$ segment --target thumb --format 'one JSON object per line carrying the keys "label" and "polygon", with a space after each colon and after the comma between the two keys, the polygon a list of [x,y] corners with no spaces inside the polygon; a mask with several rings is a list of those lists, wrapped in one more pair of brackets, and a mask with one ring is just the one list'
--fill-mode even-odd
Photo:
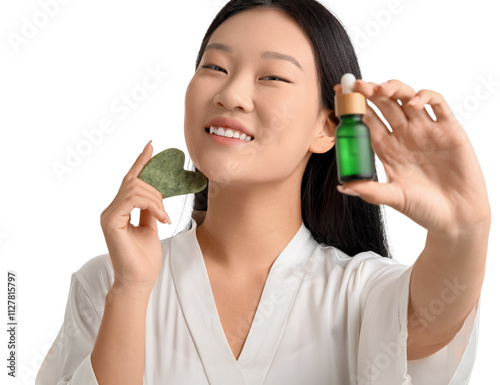
{"label": "thumb", "polygon": [[389,183],[382,183],[374,181],[356,181],[354,182],[350,182],[337,186],[338,191],[347,195],[359,197],[369,203],[377,205],[386,205],[396,209],[401,206],[403,199],[400,189],[393,184]]}

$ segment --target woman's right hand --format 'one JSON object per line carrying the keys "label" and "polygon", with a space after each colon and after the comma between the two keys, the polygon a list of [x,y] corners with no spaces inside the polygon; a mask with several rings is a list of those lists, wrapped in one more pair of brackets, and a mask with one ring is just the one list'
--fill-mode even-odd
{"label": "woman's right hand", "polygon": [[[171,223],[163,205],[162,195],[158,190],[137,177],[152,156],[153,149],[150,141],[125,177],[116,196],[109,206],[102,212],[100,221],[114,270],[114,277],[113,290],[128,289],[147,293],[151,291],[158,277],[162,263],[162,250],[157,228],[156,220],[165,223]],[[140,208],[140,218],[139,225],[135,226],[130,223],[131,213],[134,208]]]}

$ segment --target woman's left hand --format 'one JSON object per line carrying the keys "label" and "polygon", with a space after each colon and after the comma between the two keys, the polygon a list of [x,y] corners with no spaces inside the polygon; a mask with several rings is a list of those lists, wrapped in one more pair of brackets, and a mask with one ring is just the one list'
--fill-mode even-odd
{"label": "woman's left hand", "polygon": [[[370,129],[373,150],[383,164],[387,178],[387,183],[380,183],[373,181],[359,181],[346,183],[339,187],[339,191],[351,195],[359,196],[367,202],[391,206],[425,228],[435,236],[454,237],[473,226],[490,219],[490,211],[485,182],[479,163],[471,144],[464,130],[441,94],[430,90],[422,90],[417,93],[409,86],[397,80],[391,80],[380,85],[359,80],[354,85],[354,91],[362,94],[377,106],[391,127],[392,133],[371,107],[367,104],[367,112],[363,119]],[[432,118],[424,107],[428,103],[432,108],[437,120]],[[335,92],[341,92],[341,85],[336,85]]]}

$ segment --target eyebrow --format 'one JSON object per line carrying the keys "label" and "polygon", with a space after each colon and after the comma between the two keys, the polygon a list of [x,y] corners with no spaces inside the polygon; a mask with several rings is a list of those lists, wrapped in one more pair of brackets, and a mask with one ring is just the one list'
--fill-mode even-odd
{"label": "eyebrow", "polygon": [[[270,59],[283,60],[288,61],[292,63],[302,70],[303,69],[298,61],[293,57],[288,55],[273,51],[267,51],[260,56],[264,59]],[[212,43],[206,47],[206,50],[215,49],[224,51],[230,53],[234,52],[232,48],[225,44],[219,43]]]}

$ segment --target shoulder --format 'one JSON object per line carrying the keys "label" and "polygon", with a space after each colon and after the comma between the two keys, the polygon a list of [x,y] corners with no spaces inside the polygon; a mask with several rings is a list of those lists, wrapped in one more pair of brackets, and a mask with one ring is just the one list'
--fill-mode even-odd
{"label": "shoulder", "polygon": [[71,281],[70,296],[75,297],[80,304],[91,301],[90,302],[100,316],[103,315],[106,296],[113,283],[114,279],[113,268],[109,254],[103,254],[92,258],[86,262],[76,271],[72,275]]}
{"label": "shoulder", "polygon": [[106,253],[92,258],[86,262],[73,274],[85,289],[89,292],[98,288],[105,289],[105,288],[110,289],[114,279],[112,263],[109,254]]}
{"label": "shoulder", "polygon": [[[92,258],[85,262],[78,270],[73,273],[75,277],[88,293],[91,293],[96,290],[102,291],[103,290],[108,291],[111,287],[114,281],[114,272],[112,262],[109,253],[105,253]],[[169,254],[170,243],[172,238],[171,237],[160,240],[163,252],[163,258],[165,259]]]}
{"label": "shoulder", "polygon": [[314,253],[312,262],[313,270],[319,270],[330,275],[334,275],[338,278],[342,277],[342,280],[346,280],[363,285],[370,281],[382,280],[392,276],[396,277],[409,268],[394,259],[383,257],[372,251],[365,251],[351,256],[336,247],[322,244],[318,244]]}
{"label": "shoulder", "polygon": [[359,268],[361,266],[366,267],[393,266],[402,266],[399,262],[391,258],[384,257],[372,251],[364,251],[351,256],[336,247],[318,243],[315,252],[318,259],[341,268],[345,270],[348,269],[350,270]]}
{"label": "shoulder", "polygon": [[[114,272],[112,262],[109,253],[104,253],[88,260],[76,271],[72,274],[90,296],[95,293],[104,291],[107,293],[111,287],[114,281]],[[170,245],[172,237],[171,237],[160,240],[163,252],[163,257],[164,259],[169,256]]]}
{"label": "shoulder", "polygon": [[409,266],[400,263],[396,260],[384,257],[372,251],[365,251],[351,256],[336,247],[318,244],[309,267],[309,280],[315,284],[331,288],[331,291],[352,300],[364,302],[368,296],[378,293],[377,295],[385,295],[384,293],[396,291],[399,287],[403,287],[408,277]]}

